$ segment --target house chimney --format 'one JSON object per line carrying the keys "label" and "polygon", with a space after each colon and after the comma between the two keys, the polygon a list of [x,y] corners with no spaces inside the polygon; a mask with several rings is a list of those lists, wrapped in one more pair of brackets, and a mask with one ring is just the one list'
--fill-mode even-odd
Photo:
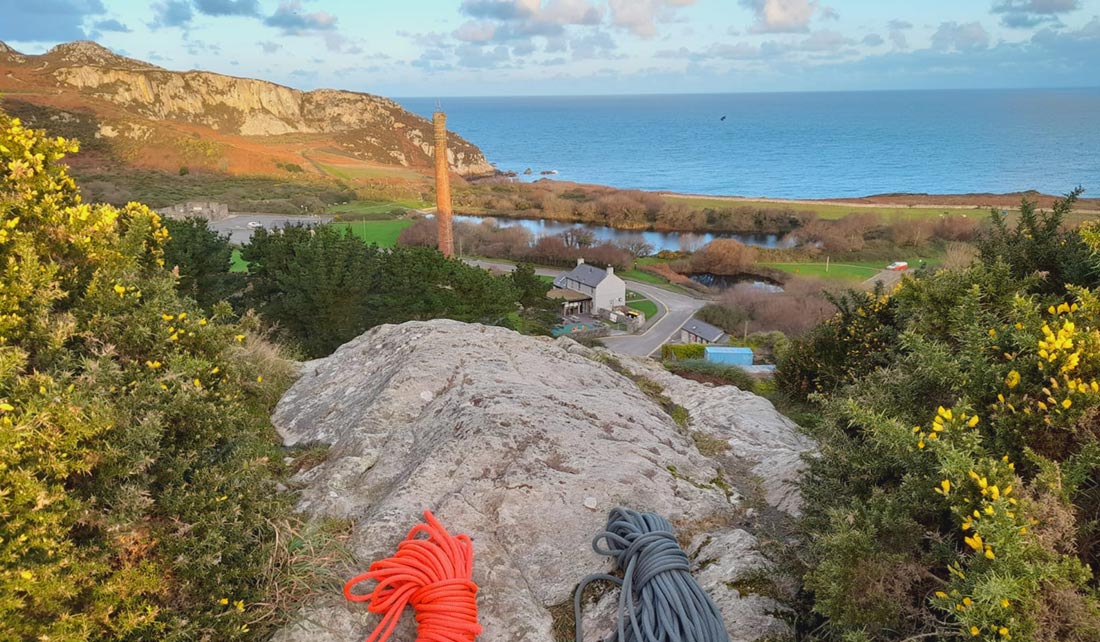
{"label": "house chimney", "polygon": [[611,265],[607,266],[606,271],[608,276],[613,276],[614,274],[614,269]]}
{"label": "house chimney", "polygon": [[583,258],[578,258],[577,261],[577,265],[579,266],[584,264],[585,262]]}
{"label": "house chimney", "polygon": [[435,150],[435,171],[437,204],[438,248],[446,257],[454,257],[454,248],[451,195],[449,181],[449,165],[447,155],[447,141],[446,118],[444,111],[437,111],[433,115]]}

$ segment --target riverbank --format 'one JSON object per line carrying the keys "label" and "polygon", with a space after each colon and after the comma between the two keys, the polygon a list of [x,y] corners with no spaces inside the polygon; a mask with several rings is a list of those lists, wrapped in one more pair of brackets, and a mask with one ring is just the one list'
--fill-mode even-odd
{"label": "riverbank", "polygon": [[[979,210],[985,212],[993,208],[1016,212],[1022,199],[1026,198],[1041,208],[1051,208],[1059,196],[1030,191],[1004,194],[884,194],[853,198],[821,199],[789,199],[758,197],[701,195],[667,192],[661,192],[660,196],[698,207],[719,207],[733,204],[751,206],[789,206],[796,209],[812,211],[820,217],[828,219],[838,218],[854,212],[879,214],[889,218],[913,219],[949,213],[956,213],[960,210]],[[1092,217],[1100,213],[1100,198],[1081,198],[1075,210],[1076,215]]]}
{"label": "riverbank", "polygon": [[[812,200],[734,196],[714,196],[618,189],[613,187],[547,179],[525,183],[498,178],[464,184],[455,189],[455,210],[464,215],[552,221],[565,225],[584,223],[631,231],[783,235],[815,222],[834,221],[863,217],[876,224],[935,222],[951,219],[986,220],[990,209],[1004,210],[1013,219],[1024,197],[1041,208],[1050,208],[1058,196],[1033,192],[939,195],[911,194],[881,194],[854,199]],[[1100,215],[1100,198],[1080,199],[1067,223],[1076,224]]]}

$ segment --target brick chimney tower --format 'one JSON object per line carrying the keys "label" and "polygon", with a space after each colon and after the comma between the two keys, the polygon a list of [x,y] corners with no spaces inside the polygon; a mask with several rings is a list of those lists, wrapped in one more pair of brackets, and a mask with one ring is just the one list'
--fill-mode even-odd
{"label": "brick chimney tower", "polygon": [[438,248],[446,257],[454,257],[453,225],[452,218],[453,214],[449,181],[449,166],[447,152],[446,114],[441,111],[436,111],[433,115],[435,150],[435,169],[437,202]]}

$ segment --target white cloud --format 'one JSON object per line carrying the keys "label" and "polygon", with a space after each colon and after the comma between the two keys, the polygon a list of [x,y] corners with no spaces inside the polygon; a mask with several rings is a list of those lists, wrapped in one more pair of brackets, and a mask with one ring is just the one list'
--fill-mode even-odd
{"label": "white cloud", "polygon": [[493,39],[497,30],[497,23],[486,20],[467,21],[454,32],[454,36],[459,40],[466,42],[487,42]]}
{"label": "white cloud", "polygon": [[740,4],[752,10],[756,15],[756,21],[751,30],[758,33],[801,32],[808,31],[810,23],[816,12],[824,19],[838,19],[838,13],[830,7],[823,6],[816,0],[739,0]]}
{"label": "white cloud", "polygon": [[990,42],[990,35],[979,22],[974,22],[962,24],[953,21],[942,23],[932,37],[932,48],[939,50],[952,50],[961,51],[988,47]]}
{"label": "white cloud", "polygon": [[695,0],[609,0],[612,25],[625,29],[639,36],[647,38],[656,35],[656,23],[660,21],[668,21],[672,16],[675,10],[695,4]]}

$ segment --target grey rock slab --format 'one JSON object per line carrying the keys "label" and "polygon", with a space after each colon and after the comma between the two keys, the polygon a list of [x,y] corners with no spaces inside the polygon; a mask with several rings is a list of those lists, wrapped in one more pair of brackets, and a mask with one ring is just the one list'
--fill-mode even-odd
{"label": "grey rock slab", "polygon": [[[593,359],[575,343],[525,337],[505,329],[440,320],[377,327],[340,348],[330,357],[301,364],[301,377],[279,402],[272,420],[287,445],[322,443],[330,446],[325,462],[298,475],[299,509],[309,516],[347,518],[354,524],[349,546],[363,572],[373,560],[389,557],[427,508],[452,532],[471,535],[475,551],[474,581],[481,587],[478,600],[485,642],[553,640],[551,607],[567,602],[581,577],[609,570],[609,560],[592,552],[591,538],[604,528],[608,510],[619,505],[662,514],[679,526],[697,532],[706,524],[730,523],[739,509],[712,481],[720,465],[699,453],[690,436],[628,378]],[[365,636],[375,621],[361,605],[335,606],[323,600],[302,610],[303,623],[282,629],[278,642],[328,639],[311,621],[326,622],[340,631]],[[735,640],[754,640],[780,627],[756,598],[730,594],[720,601]],[[395,640],[412,639],[411,613],[406,616]],[[716,534],[740,533],[738,542],[752,541],[750,534],[727,527]],[[717,552],[718,563],[731,570],[740,563]],[[773,426],[777,433],[793,427],[788,422]],[[759,431],[749,441],[761,441],[766,433]]]}

